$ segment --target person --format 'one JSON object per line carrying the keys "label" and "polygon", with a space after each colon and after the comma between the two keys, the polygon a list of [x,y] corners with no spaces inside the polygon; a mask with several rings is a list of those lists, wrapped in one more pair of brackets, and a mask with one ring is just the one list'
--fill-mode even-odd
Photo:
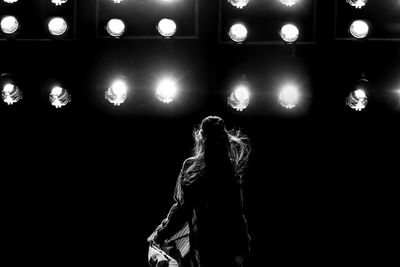
{"label": "person", "polygon": [[247,222],[243,210],[242,178],[248,161],[251,148],[248,137],[239,131],[227,130],[223,119],[216,116],[208,116],[202,120],[199,126],[193,132],[195,143],[193,151],[193,156],[185,160],[182,167],[175,186],[174,198],[175,202],[171,208],[167,216],[148,239],[151,244],[161,245],[183,227],[186,222],[189,230],[189,247],[188,260],[184,266],[197,267],[237,267],[243,265],[250,252],[250,237],[248,231]]}

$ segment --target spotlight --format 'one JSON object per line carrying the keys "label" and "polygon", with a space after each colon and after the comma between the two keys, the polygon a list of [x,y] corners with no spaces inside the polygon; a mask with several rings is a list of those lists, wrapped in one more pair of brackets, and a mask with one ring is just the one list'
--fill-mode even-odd
{"label": "spotlight", "polygon": [[279,103],[284,107],[288,109],[292,109],[296,106],[299,101],[300,96],[298,88],[294,85],[290,84],[283,86],[279,94]]}
{"label": "spotlight", "polygon": [[57,86],[56,86],[52,88],[49,98],[50,103],[57,108],[60,108],[66,105],[70,102],[71,102],[71,97],[67,90],[61,87]]}
{"label": "spotlight", "polygon": [[4,2],[9,3],[14,3],[18,1],[19,0],[3,0]]}
{"label": "spotlight", "polygon": [[124,81],[120,79],[113,82],[112,84],[105,93],[105,99],[107,100],[111,103],[117,106],[118,106],[123,103],[126,99],[127,95],[127,91],[128,89],[126,84],[125,81]]}
{"label": "spotlight", "polygon": [[233,6],[237,8],[241,9],[247,5],[250,0],[228,0],[229,3]]}
{"label": "spotlight", "polygon": [[368,1],[369,0],[346,0],[347,3],[356,8],[359,9],[365,6]]}
{"label": "spotlight", "polygon": [[176,23],[173,20],[164,18],[165,19],[161,19],[158,24],[157,29],[160,34],[165,37],[170,37],[174,35],[177,29]]}
{"label": "spotlight", "polygon": [[51,2],[55,4],[57,6],[59,6],[67,2],[67,0],[51,0]]}
{"label": "spotlight", "polygon": [[242,24],[239,23],[237,24],[232,25],[229,31],[229,37],[235,42],[240,43],[244,41],[247,37],[247,31],[246,27]]}
{"label": "spotlight", "polygon": [[283,40],[288,43],[290,43],[294,42],[298,39],[299,35],[299,31],[297,27],[295,25],[291,24],[286,24],[281,28],[280,35]]}
{"label": "spotlight", "polygon": [[9,105],[11,105],[17,102],[21,99],[22,99],[22,93],[18,87],[12,83],[5,83],[2,89],[2,94],[1,94],[3,101]]}
{"label": "spotlight", "polygon": [[360,39],[364,38],[368,35],[369,31],[369,27],[368,23],[362,20],[357,20],[353,22],[350,27],[350,31],[351,35],[358,39]]}
{"label": "spotlight", "polygon": [[158,85],[156,91],[156,95],[159,101],[160,101],[167,104],[172,102],[176,97],[178,89],[176,83],[173,79],[169,78],[164,78],[166,79],[161,80]]}
{"label": "spotlight", "polygon": [[112,2],[118,4],[122,2],[124,0],[111,0]]}
{"label": "spotlight", "polygon": [[244,111],[242,110],[246,109],[249,104],[250,99],[250,95],[249,86],[245,83],[241,83],[243,84],[240,84],[236,87],[228,98],[227,101],[230,106],[235,109],[239,111]]}
{"label": "spotlight", "polygon": [[4,33],[7,34],[11,34],[15,33],[18,29],[19,27],[19,23],[17,19],[13,16],[6,16],[4,17],[3,17],[0,23],[1,28]]}
{"label": "spotlight", "polygon": [[280,0],[281,3],[289,7],[290,7],[296,4],[297,2],[297,0]]}
{"label": "spotlight", "polygon": [[125,31],[125,24],[122,20],[118,19],[110,19],[107,24],[106,29],[109,34],[114,37],[119,37],[123,35]]}
{"label": "spotlight", "polygon": [[50,33],[55,36],[59,36],[64,34],[67,30],[68,26],[67,22],[62,18],[60,17],[54,17],[56,18],[52,18],[48,24],[48,28]]}

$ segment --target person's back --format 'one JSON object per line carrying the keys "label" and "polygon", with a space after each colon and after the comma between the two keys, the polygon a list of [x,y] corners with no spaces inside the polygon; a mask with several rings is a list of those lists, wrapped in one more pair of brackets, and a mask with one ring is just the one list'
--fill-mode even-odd
{"label": "person's back", "polygon": [[226,131],[222,120],[218,117],[208,117],[202,121],[201,127],[195,134],[196,139],[195,156],[187,159],[184,163],[176,185],[175,196],[176,203],[171,209],[167,217],[157,229],[156,241],[161,243],[186,222],[189,224],[190,232],[189,236],[191,265],[204,267],[217,266],[240,266],[241,261],[249,252],[249,237],[242,207],[241,186],[238,174],[238,155],[248,157],[249,148],[245,147],[248,151],[233,151],[238,147],[231,144],[233,137]]}

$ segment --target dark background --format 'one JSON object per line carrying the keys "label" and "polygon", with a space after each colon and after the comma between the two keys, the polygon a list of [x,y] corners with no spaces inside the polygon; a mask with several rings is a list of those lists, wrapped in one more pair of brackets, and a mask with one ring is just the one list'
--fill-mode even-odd
{"label": "dark background", "polygon": [[[335,1],[317,1],[315,43],[292,45],[279,43],[267,45],[219,43],[218,16],[218,1],[202,0],[199,4],[198,38],[164,40],[160,38],[137,40],[96,38],[96,1],[79,1],[77,7],[76,37],[72,40],[0,40],[0,72],[12,73],[19,82],[25,98],[12,106],[0,103],[2,222],[1,241],[4,255],[16,265],[26,263],[47,266],[72,265],[146,266],[148,245],[145,240],[166,215],[171,204],[175,181],[184,158],[190,156],[192,145],[192,131],[205,115],[216,114],[224,118],[228,127],[239,128],[250,137],[253,149],[244,186],[245,208],[252,240],[252,252],[248,266],[287,266],[300,265],[341,266],[360,265],[393,266],[398,262],[398,176],[399,98],[391,91],[400,88],[399,41],[373,41],[335,40]],[[282,111],[275,99],[275,89],[285,77],[292,77],[301,84],[304,94],[302,105],[290,112]],[[366,73],[371,91],[369,107],[361,112],[351,111],[343,100],[361,73]],[[154,98],[154,85],[161,73],[171,73],[178,78],[182,90],[176,102],[166,106]],[[252,89],[251,105],[242,112],[236,112],[225,103],[233,82],[243,77],[250,82]],[[118,74],[126,75],[130,88],[127,101],[118,108],[104,100],[104,92],[113,78]],[[60,81],[72,94],[72,103],[57,110],[48,103],[48,84],[54,79]],[[276,31],[266,24],[265,31]],[[243,16],[252,16],[243,9]],[[400,10],[398,4],[390,8]]]}

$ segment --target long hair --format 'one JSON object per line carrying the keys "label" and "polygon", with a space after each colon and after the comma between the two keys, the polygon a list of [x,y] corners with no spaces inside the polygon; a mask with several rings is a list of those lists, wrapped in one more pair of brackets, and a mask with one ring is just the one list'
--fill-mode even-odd
{"label": "long hair", "polygon": [[183,201],[181,184],[189,184],[201,178],[208,166],[214,164],[220,165],[229,164],[233,169],[233,173],[238,182],[242,183],[242,177],[248,162],[251,149],[249,138],[239,130],[228,130],[225,128],[225,124],[222,118],[215,116],[208,116],[202,120],[202,122],[193,130],[194,146],[192,152],[192,156],[187,166],[180,175],[175,188],[175,196],[178,201]]}

